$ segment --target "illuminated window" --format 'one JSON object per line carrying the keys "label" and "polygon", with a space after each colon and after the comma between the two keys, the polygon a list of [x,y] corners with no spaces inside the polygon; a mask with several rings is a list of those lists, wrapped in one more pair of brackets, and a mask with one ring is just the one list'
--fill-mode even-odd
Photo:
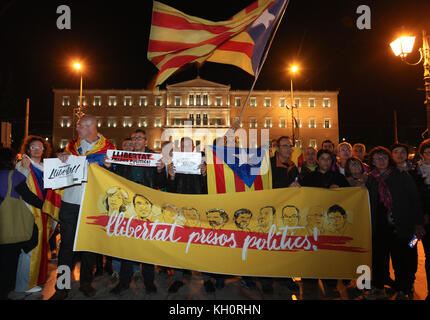
{"label": "illuminated window", "polygon": [[116,101],[116,97],[114,96],[109,96],[108,105],[111,106],[116,106],[117,102]]}
{"label": "illuminated window", "polygon": [[266,97],[264,100],[264,106],[266,107],[270,107],[271,105],[271,99],[270,97]]}
{"label": "illuminated window", "polygon": [[192,94],[190,94],[188,100],[188,104],[189,106],[193,106],[194,104],[194,95]]}
{"label": "illuminated window", "polygon": [[286,105],[286,99],[284,98],[280,98],[279,106],[281,107],[285,107]]}
{"label": "illuminated window", "polygon": [[147,97],[145,96],[141,96],[139,99],[139,106],[147,106]]}
{"label": "illuminated window", "polygon": [[132,98],[131,96],[128,96],[124,97],[124,106],[132,106]]}
{"label": "illuminated window", "polygon": [[317,143],[316,139],[310,139],[309,142],[309,146],[311,146],[316,148],[317,147]]}
{"label": "illuminated window", "polygon": [[257,128],[258,124],[257,119],[253,117],[251,119],[250,117],[250,121],[249,124],[250,128]]}
{"label": "illuminated window", "polygon": [[161,122],[161,118],[155,118],[154,123],[154,127],[160,127],[162,126]]}
{"label": "illuminated window", "polygon": [[203,97],[203,104],[204,106],[208,106],[209,105],[209,101],[208,94],[204,94]]}
{"label": "illuminated window", "polygon": [[138,127],[147,127],[147,121],[146,117],[140,117],[138,123]]}
{"label": "illuminated window", "polygon": [[156,96],[155,99],[155,106],[162,106],[162,97],[160,96]]}
{"label": "illuminated window", "polygon": [[222,106],[222,98],[220,97],[216,97],[215,100],[215,105],[218,106]]}
{"label": "illuminated window", "polygon": [[123,123],[123,127],[132,127],[132,119],[129,117],[124,117]]}
{"label": "illuminated window", "polygon": [[99,96],[95,96],[93,102],[93,106],[101,106],[101,97]]}
{"label": "illuminated window", "polygon": [[301,106],[300,99],[301,98],[295,98],[294,100],[294,104],[296,107],[300,107]]}
{"label": "illuminated window", "polygon": [[235,101],[234,103],[235,107],[240,107],[241,105],[241,98],[239,97],[235,97],[234,101]]}
{"label": "illuminated window", "polygon": [[180,96],[176,96],[174,101],[174,105],[177,106],[181,106],[182,104],[181,98]]}
{"label": "illuminated window", "polygon": [[324,128],[331,128],[331,119],[324,119]]}
{"label": "illuminated window", "polygon": [[70,106],[70,97],[68,96],[63,96],[62,106]]}
{"label": "illuminated window", "polygon": [[316,128],[316,119],[314,118],[310,118],[309,121],[309,128]]}
{"label": "illuminated window", "polygon": [[114,118],[109,118],[107,124],[107,125],[109,128],[114,127],[116,127],[117,123],[116,125],[116,119]]}
{"label": "illuminated window", "polygon": [[[84,96],[82,96],[82,102],[83,106],[86,106],[86,97]],[[80,96],[78,96],[77,99],[77,105],[80,106]]]}
{"label": "illuminated window", "polygon": [[271,128],[272,126],[272,122],[271,118],[266,118],[265,121],[264,127],[267,128]]}
{"label": "illuminated window", "polygon": [[330,107],[330,98],[323,98],[323,107]]}
{"label": "illuminated window", "polygon": [[256,97],[251,97],[250,100],[250,106],[252,107],[256,107],[257,105],[257,101]]}
{"label": "illuminated window", "polygon": [[282,128],[286,128],[286,119],[280,119],[279,127]]}
{"label": "illuminated window", "polygon": [[309,107],[315,107],[315,98],[309,98]]}

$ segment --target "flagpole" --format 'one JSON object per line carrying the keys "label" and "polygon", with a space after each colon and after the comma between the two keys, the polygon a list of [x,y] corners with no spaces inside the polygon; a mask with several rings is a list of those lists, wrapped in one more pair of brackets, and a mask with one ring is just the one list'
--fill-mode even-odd
{"label": "flagpole", "polygon": [[264,53],[263,58],[256,72],[254,80],[250,90],[245,100],[240,113],[237,123],[240,123],[240,120],[242,116],[244,109],[248,101],[256,83],[263,66],[266,59],[271,46],[274,39],[274,37],[279,27],[281,21],[285,13],[287,7],[289,3],[289,0],[286,0],[286,1],[282,10],[282,12],[275,28],[272,33],[268,46],[267,45]]}

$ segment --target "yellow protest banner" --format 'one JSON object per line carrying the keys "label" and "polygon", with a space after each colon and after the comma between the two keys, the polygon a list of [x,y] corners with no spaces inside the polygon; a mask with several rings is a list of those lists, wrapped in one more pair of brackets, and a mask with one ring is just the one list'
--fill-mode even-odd
{"label": "yellow protest banner", "polygon": [[369,203],[367,190],[360,188],[341,188],[332,190],[315,188],[292,188],[209,195],[186,195],[169,193],[156,190],[131,182],[96,165],[90,165],[85,193],[80,213],[74,250],[79,251],[89,251],[120,258],[159,265],[214,273],[257,276],[349,279],[357,278],[357,266],[364,265],[371,267],[371,236]]}

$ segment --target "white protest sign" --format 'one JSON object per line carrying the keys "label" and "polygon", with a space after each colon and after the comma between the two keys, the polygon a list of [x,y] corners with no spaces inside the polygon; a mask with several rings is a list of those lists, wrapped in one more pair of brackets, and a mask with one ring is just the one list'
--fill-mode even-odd
{"label": "white protest sign", "polygon": [[86,180],[88,165],[85,156],[76,156],[70,155],[66,163],[63,163],[60,159],[56,158],[52,158],[44,159],[44,188],[46,189],[50,188],[53,189],[57,189],[81,183]]}
{"label": "white protest sign", "polygon": [[172,160],[175,167],[175,173],[194,174],[201,174],[201,171],[199,167],[202,161],[202,154],[199,152],[173,152],[173,158]]}
{"label": "white protest sign", "polygon": [[108,149],[106,155],[106,162],[116,164],[129,165],[133,166],[156,167],[158,162],[162,158],[162,154],[150,153],[137,152],[129,151],[118,150],[114,150]]}

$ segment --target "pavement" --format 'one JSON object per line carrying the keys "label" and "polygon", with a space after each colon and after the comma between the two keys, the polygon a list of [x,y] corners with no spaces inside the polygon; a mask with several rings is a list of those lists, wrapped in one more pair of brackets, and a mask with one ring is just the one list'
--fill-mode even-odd
{"label": "pavement", "polygon": [[[224,288],[211,293],[206,293],[203,283],[202,273],[194,271],[189,275],[184,276],[184,285],[175,293],[168,293],[168,287],[173,281],[172,274],[160,272],[160,268],[156,267],[155,284],[157,288],[157,293],[146,294],[142,278],[132,280],[130,288],[119,295],[110,294],[110,291],[119,281],[106,273],[101,276],[95,277],[92,285],[98,291],[94,297],[89,298],[79,291],[79,262],[73,271],[71,289],[66,300],[332,300],[324,296],[321,281],[319,281],[320,289],[310,291],[298,277],[294,279],[301,289],[297,292],[291,291],[276,278],[273,286],[274,290],[272,294],[265,294],[262,289],[260,281],[256,280],[257,287],[250,289],[241,285],[241,277],[235,276],[226,278]],[[49,277],[41,292],[29,294],[18,293],[12,292],[8,297],[14,300],[48,300],[54,293],[54,287],[56,279],[56,260],[49,260]],[[416,274],[415,288],[413,300],[425,300],[427,293],[427,288],[424,264],[424,252],[421,242],[418,242],[418,270]],[[334,300],[362,300],[364,295],[352,296],[340,281],[337,287],[342,295]],[[396,293],[388,298],[396,300]],[[391,278],[395,278],[391,267]]]}

